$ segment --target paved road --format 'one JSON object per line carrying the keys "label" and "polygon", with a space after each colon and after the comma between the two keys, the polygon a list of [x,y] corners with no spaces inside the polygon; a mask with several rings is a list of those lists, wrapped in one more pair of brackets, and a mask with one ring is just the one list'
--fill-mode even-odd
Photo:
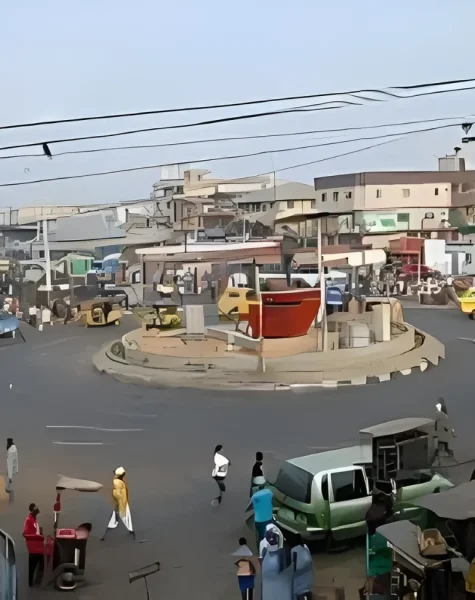
{"label": "paved road", "polygon": [[[141,598],[142,588],[130,589],[126,572],[159,559],[165,569],[150,582],[154,597],[205,600],[236,597],[234,569],[230,556],[243,532],[243,510],[247,502],[250,469],[256,449],[265,451],[268,464],[278,459],[354,440],[360,427],[402,416],[430,416],[437,397],[444,395],[459,435],[457,442],[460,459],[475,457],[472,424],[475,413],[472,397],[475,345],[457,339],[475,336],[475,324],[457,311],[407,309],[405,319],[432,333],[446,344],[447,358],[436,368],[383,384],[299,393],[293,392],[212,392],[200,390],[154,389],[123,384],[95,372],[89,358],[103,342],[117,336],[118,329],[82,329],[73,325],[51,327],[40,333],[25,327],[26,343],[0,350],[0,442],[13,435],[20,452],[20,471],[13,505],[0,505],[0,525],[16,538],[20,564],[24,570],[25,552],[20,530],[30,501],[35,501],[42,509],[40,519],[45,527],[51,522],[55,477],[57,473],[103,481],[109,494],[112,469],[120,464],[128,468],[132,511],[138,541],[134,544],[124,531],[114,531],[103,544],[95,536],[90,545],[88,559],[89,586],[81,591],[77,598]],[[220,442],[232,462],[228,490],[221,508],[213,509],[209,503],[217,491],[211,478],[213,446]],[[81,506],[85,507],[98,535],[108,519],[107,498],[78,495],[65,504],[73,511],[68,524],[82,519]],[[35,591],[22,597],[45,599],[56,596],[53,592]],[[50,428],[54,425],[96,427],[92,429]],[[144,431],[102,431],[106,429],[139,429]],[[132,320],[123,323],[121,331],[133,326]]]}

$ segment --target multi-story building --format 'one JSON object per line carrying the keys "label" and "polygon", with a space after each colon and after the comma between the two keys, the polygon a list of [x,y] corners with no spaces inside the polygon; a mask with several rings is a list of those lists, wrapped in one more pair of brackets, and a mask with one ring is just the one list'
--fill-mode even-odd
{"label": "multi-story building", "polygon": [[387,247],[391,239],[396,239],[402,236],[417,236],[456,240],[463,231],[463,225],[467,225],[467,216],[475,215],[475,171],[440,171],[376,172],[357,173],[315,178],[316,206],[318,211],[332,213],[325,220],[324,231],[330,237],[349,231],[359,232],[363,237],[363,243],[372,243],[373,247]]}

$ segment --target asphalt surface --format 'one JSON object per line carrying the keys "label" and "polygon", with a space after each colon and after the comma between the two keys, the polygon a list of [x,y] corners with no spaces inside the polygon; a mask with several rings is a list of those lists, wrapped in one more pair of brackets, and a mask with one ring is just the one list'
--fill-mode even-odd
{"label": "asphalt surface", "polygon": [[[434,335],[446,344],[447,358],[435,368],[381,384],[304,392],[215,392],[185,389],[155,389],[120,383],[105,375],[99,375],[92,366],[91,355],[106,341],[135,326],[131,317],[124,319],[120,328],[90,329],[59,325],[40,332],[23,326],[26,342],[0,348],[0,441],[12,436],[18,446],[20,471],[15,482],[14,503],[0,503],[0,526],[11,534],[16,542],[22,589],[26,581],[26,550],[21,534],[29,502],[35,502],[41,507],[40,522],[47,531],[52,526],[56,474],[95,480],[104,483],[104,495],[71,494],[63,498],[62,524],[74,526],[85,520],[92,520],[94,536],[89,545],[87,574],[90,584],[71,596],[84,600],[100,598],[146,598],[141,582],[129,586],[127,572],[158,560],[164,569],[148,581],[153,598],[216,600],[238,597],[232,553],[240,535],[246,534],[243,511],[248,501],[250,473],[256,449],[264,452],[268,472],[281,459],[353,442],[360,428],[390,419],[408,416],[432,416],[434,403],[443,395],[458,436],[455,442],[456,457],[463,461],[475,457],[473,383],[475,344],[460,337],[475,338],[475,324],[459,311],[410,309],[405,312],[405,319]],[[99,541],[110,515],[109,497],[113,469],[120,464],[128,470],[132,515],[137,535],[135,543],[122,528],[112,531],[106,542]],[[220,442],[232,462],[223,503],[217,510],[210,505],[217,490],[211,478],[213,447]],[[58,596],[54,591],[24,590],[21,598],[49,599]],[[472,465],[466,465],[457,476],[465,478]],[[63,426],[83,426],[97,429],[76,429]]]}

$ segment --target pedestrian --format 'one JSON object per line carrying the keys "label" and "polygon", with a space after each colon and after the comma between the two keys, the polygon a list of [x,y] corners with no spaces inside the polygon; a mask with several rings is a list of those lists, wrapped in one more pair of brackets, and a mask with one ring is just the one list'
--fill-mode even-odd
{"label": "pedestrian", "polygon": [[292,548],[292,560],[294,569],[293,592],[296,600],[312,600],[312,589],[314,581],[313,561],[309,549],[299,534],[297,537],[297,545]]}
{"label": "pedestrian", "polygon": [[7,438],[7,443],[6,447],[7,453],[7,477],[6,492],[9,493],[12,491],[14,474],[15,476],[18,472],[18,452],[12,438]]}
{"label": "pedestrian", "polygon": [[218,486],[219,490],[219,495],[212,502],[212,506],[217,506],[221,504],[222,500],[223,494],[226,490],[225,481],[230,463],[230,462],[225,456],[220,453],[223,447],[222,445],[217,445],[214,450],[214,467],[212,473],[213,478],[216,482]]}
{"label": "pedestrian", "polygon": [[293,598],[293,568],[290,548],[281,545],[282,542],[278,533],[269,529],[266,533],[266,539],[267,543],[266,547],[262,548],[262,600],[289,600]]}
{"label": "pedestrian", "polygon": [[265,479],[263,469],[263,452],[256,452],[256,461],[253,466],[252,470],[251,479],[250,493],[250,497],[257,491],[262,488],[265,483]]}
{"label": "pedestrian", "polygon": [[265,534],[259,545],[259,557],[262,559],[266,551],[270,548],[273,550],[278,549],[282,549],[284,546],[284,537],[280,529],[273,523],[271,523],[266,526]]}
{"label": "pedestrian", "polygon": [[28,567],[28,579],[29,587],[33,586],[35,582],[35,575],[40,576],[44,571],[44,537],[37,521],[37,517],[40,511],[35,503],[29,504],[29,513],[24,523],[23,535],[26,541],[29,556]]}
{"label": "pedestrian", "polygon": [[262,540],[264,539],[267,526],[271,524],[275,524],[273,518],[273,495],[271,490],[267,489],[262,489],[253,494],[249,508],[251,504],[254,511],[254,529],[255,527],[257,546],[259,547]]}
{"label": "pedestrian", "polygon": [[252,552],[247,545],[247,541],[242,536],[239,540],[239,549],[232,555],[238,557],[238,560],[236,561],[238,582],[242,600],[253,600],[255,583],[256,569],[251,557],[253,556]]}
{"label": "pedestrian", "polygon": [[29,307],[29,324],[36,328],[37,314],[37,310],[35,305]]}
{"label": "pedestrian", "polygon": [[129,492],[127,482],[125,477],[126,473],[124,467],[117,467],[114,472],[112,497],[113,501],[113,512],[110,520],[101,540],[103,542],[109,529],[115,529],[121,520],[135,541],[135,533],[133,528],[129,503]]}

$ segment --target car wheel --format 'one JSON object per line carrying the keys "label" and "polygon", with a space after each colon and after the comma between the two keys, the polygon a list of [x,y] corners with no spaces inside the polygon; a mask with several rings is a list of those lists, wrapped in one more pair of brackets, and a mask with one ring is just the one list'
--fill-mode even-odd
{"label": "car wheel", "polygon": [[468,315],[469,317],[469,319],[474,320],[475,318],[475,311],[473,312]]}

